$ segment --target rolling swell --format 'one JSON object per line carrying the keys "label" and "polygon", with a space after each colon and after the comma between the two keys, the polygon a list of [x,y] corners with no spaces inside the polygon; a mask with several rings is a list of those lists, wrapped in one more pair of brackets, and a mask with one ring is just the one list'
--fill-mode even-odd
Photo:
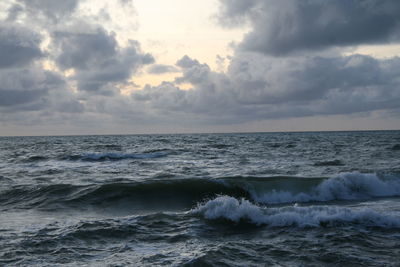
{"label": "rolling swell", "polygon": [[35,207],[52,209],[61,205],[82,208],[92,207],[135,210],[137,209],[162,210],[187,209],[192,207],[199,202],[222,195],[249,199],[257,203],[268,204],[281,204],[299,202],[323,202],[337,200],[364,200],[382,197],[395,197],[400,196],[400,179],[396,177],[383,178],[374,174],[344,173],[330,178],[267,177],[227,177],[215,179],[176,179],[154,180],[142,182],[117,182],[102,184],[81,185],[61,184],[30,186],[16,186],[9,190],[0,192],[0,200],[4,205],[25,208]]}
{"label": "rolling swell", "polygon": [[227,186],[214,180],[200,179],[183,179],[179,180],[174,180],[122,183],[111,183],[100,185],[78,185],[62,184],[39,186],[19,186],[7,191],[0,193],[0,201],[6,206],[25,208],[39,208],[50,209],[57,208],[61,205],[65,207],[84,208],[94,207],[103,208],[114,208],[128,209],[171,210],[185,208],[189,209],[199,202],[222,194],[238,197],[250,197],[247,191],[237,186]]}

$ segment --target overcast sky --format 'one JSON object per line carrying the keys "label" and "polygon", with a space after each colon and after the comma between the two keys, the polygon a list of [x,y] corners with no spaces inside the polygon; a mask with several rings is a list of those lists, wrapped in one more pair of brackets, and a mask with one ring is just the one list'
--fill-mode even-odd
{"label": "overcast sky", "polygon": [[400,129],[400,1],[395,0],[174,0],[0,0],[0,135],[42,135],[217,132],[351,130]]}

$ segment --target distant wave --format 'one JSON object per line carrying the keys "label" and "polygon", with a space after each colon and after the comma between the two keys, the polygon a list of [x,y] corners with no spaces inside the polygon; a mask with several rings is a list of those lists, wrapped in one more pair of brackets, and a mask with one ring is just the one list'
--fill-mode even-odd
{"label": "distant wave", "polygon": [[[153,151],[146,151],[142,153],[116,153],[112,152],[102,153],[91,153],[72,155],[65,155],[53,158],[59,160],[78,161],[94,161],[92,162],[101,161],[116,161],[130,159],[151,159],[165,157],[169,155],[169,152],[162,150],[155,150]],[[51,157],[38,155],[34,155],[32,156],[28,156],[20,160],[25,163],[31,163],[43,161],[47,161],[52,159]]]}
{"label": "distant wave", "polygon": [[400,150],[400,144],[397,144],[395,145],[390,149],[395,150]]}
{"label": "distant wave", "polygon": [[400,196],[400,179],[396,177],[380,177],[374,174],[346,173],[330,178],[269,177],[226,177],[214,179],[173,179],[149,180],[142,182],[125,182],[85,185],[58,184],[33,186],[21,185],[0,193],[0,202],[5,206],[50,208],[55,205],[75,206],[82,208],[89,206],[109,207],[120,206],[148,208],[165,208],[166,210],[178,208],[191,208],[199,202],[222,195],[249,199],[257,203],[268,204],[280,204],[300,202],[323,202],[337,200],[365,200],[380,197],[395,197]]}
{"label": "distant wave", "polygon": [[148,159],[165,157],[169,154],[165,152],[154,152],[152,153],[91,153],[80,155],[74,155],[63,157],[63,159],[74,161],[80,160],[83,161],[104,161],[108,160],[113,161],[128,159]]}
{"label": "distant wave", "polygon": [[33,155],[35,156],[30,156],[23,159],[22,162],[28,163],[41,161],[45,161],[49,159],[49,158],[45,156]]}
{"label": "distant wave", "polygon": [[267,225],[273,227],[288,227],[292,226],[299,227],[331,227],[345,225],[360,225],[369,227],[400,228],[400,212],[378,212],[371,209],[351,209],[342,207],[326,206],[289,207],[267,208],[263,208],[243,199],[239,200],[229,196],[221,196],[200,205],[191,211],[195,214],[201,214],[204,218],[212,220],[223,219],[237,223],[242,221],[252,223],[258,225]]}
{"label": "distant wave", "polygon": [[313,165],[316,166],[342,166],[344,165],[342,161],[338,160],[333,160],[331,161],[325,161],[317,162]]}

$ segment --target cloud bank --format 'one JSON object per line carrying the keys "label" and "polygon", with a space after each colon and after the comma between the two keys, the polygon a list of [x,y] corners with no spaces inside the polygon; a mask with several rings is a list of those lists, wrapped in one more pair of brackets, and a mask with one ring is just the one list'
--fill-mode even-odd
{"label": "cloud bank", "polygon": [[[3,14],[0,29],[0,123],[3,127],[42,125],[47,129],[61,125],[75,129],[91,129],[95,132],[99,130],[116,129],[131,131],[138,129],[169,129],[212,128],[221,125],[238,125],[266,121],[321,116],[329,120],[330,116],[340,115],[358,118],[367,118],[378,112],[384,121],[386,117],[399,123],[400,107],[400,57],[380,59],[371,56],[345,53],[351,48],[368,44],[391,44],[400,42],[400,2],[387,0],[343,1],[309,0],[305,1],[285,0],[221,0],[217,17],[221,27],[249,27],[249,31],[240,43],[235,44],[234,53],[226,70],[212,70],[208,64],[201,62],[185,54],[173,65],[158,64],[152,55],[143,51],[139,40],[127,39],[121,42],[121,33],[110,28],[112,16],[105,8],[100,8],[93,14],[88,14],[82,6],[92,0],[76,0],[60,1],[38,0],[32,1],[18,0],[7,2],[7,11]],[[158,85],[147,85],[140,90],[134,90],[128,94],[123,89],[136,88],[135,76],[141,74],[146,65],[148,74],[157,75],[168,73],[178,74],[174,81],[165,81]],[[121,9],[134,10],[130,1],[114,1]]]}

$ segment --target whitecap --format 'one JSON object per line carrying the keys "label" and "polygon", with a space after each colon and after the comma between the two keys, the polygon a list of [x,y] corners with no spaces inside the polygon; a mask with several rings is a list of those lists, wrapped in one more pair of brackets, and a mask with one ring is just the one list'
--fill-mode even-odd
{"label": "whitecap", "polygon": [[265,225],[273,227],[331,227],[343,225],[359,225],[369,227],[396,228],[400,227],[400,212],[391,212],[377,211],[367,208],[350,208],[334,206],[313,206],[301,207],[297,206],[266,208],[252,203],[245,199],[238,199],[227,196],[219,196],[219,197],[199,205],[190,212],[197,214],[201,214],[205,219],[213,220],[218,219],[225,219],[237,223],[241,221],[246,221],[258,225]]}

